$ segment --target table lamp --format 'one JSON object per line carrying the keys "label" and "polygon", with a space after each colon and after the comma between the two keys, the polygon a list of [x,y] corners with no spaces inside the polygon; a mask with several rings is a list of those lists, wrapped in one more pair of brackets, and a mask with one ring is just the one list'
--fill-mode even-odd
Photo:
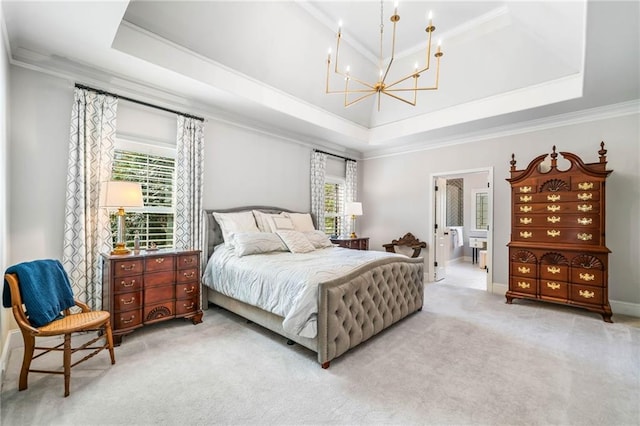
{"label": "table lamp", "polygon": [[352,222],[352,233],[350,234],[350,238],[357,238],[355,231],[355,224],[356,216],[361,216],[363,213],[362,206],[362,202],[345,202],[345,213],[347,216],[351,216]]}
{"label": "table lamp", "polygon": [[141,188],[139,183],[121,181],[110,181],[101,183],[100,202],[100,206],[107,208],[117,208],[118,221],[117,226],[117,241],[114,250],[110,253],[113,255],[121,255],[130,253],[130,250],[125,247],[125,213],[124,208],[140,207],[144,206]]}

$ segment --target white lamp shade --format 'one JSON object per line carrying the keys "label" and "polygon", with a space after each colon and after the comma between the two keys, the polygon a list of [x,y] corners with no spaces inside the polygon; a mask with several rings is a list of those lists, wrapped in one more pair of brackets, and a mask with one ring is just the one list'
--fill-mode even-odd
{"label": "white lamp shade", "polygon": [[120,181],[110,181],[101,183],[100,202],[100,206],[104,207],[121,208],[142,207],[144,206],[141,188],[139,183]]}
{"label": "white lamp shade", "polygon": [[363,213],[362,207],[362,203],[360,202],[346,202],[345,205],[345,215],[354,216],[361,216]]}

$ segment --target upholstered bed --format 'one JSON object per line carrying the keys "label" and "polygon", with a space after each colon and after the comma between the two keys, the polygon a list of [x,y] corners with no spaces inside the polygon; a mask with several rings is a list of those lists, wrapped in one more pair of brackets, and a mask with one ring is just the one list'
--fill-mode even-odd
{"label": "upholstered bed", "polygon": [[[226,295],[220,289],[216,290],[203,285],[203,301],[222,307],[281,335],[317,353],[318,362],[325,368],[329,367],[330,361],[414,312],[423,309],[423,260],[397,255],[388,255],[381,252],[371,254],[372,260],[340,276],[317,283],[317,309],[314,318],[313,337],[308,333],[297,333],[284,326],[285,317]],[[217,210],[206,210],[206,258],[210,258],[218,246],[217,256],[225,255],[226,246],[220,246],[224,241],[220,226],[213,216],[213,212],[226,214],[256,210],[270,215],[283,212],[294,213],[289,210],[272,207],[242,207],[233,209]],[[203,277],[203,282],[211,284],[211,278]],[[348,249],[328,248],[328,251]],[[343,251],[343,257],[352,254]]]}

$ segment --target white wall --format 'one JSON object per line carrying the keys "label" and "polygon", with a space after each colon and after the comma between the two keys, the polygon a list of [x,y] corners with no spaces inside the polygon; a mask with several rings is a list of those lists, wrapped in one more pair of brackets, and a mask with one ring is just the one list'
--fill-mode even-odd
{"label": "white wall", "polygon": [[[8,156],[9,147],[8,143],[9,135],[9,129],[10,107],[9,103],[10,87],[10,71],[8,53],[5,43],[4,19],[2,5],[0,5],[0,271],[5,271],[8,265],[7,258],[8,238],[7,234],[8,224],[8,198],[7,194],[9,189]],[[0,309],[0,353],[3,352],[5,341],[11,326],[11,311],[7,309]],[[4,290],[0,289],[0,295]],[[5,367],[0,365],[0,369]]]}
{"label": "white wall", "polygon": [[509,162],[513,152],[516,156],[518,169],[525,168],[534,157],[551,151],[553,144],[561,151],[574,152],[586,162],[597,162],[600,141],[604,141],[608,150],[608,167],[614,170],[607,182],[606,243],[612,252],[609,263],[609,296],[611,300],[639,304],[640,297],[640,223],[640,115],[636,114],[508,136],[437,149],[362,161],[363,181],[362,202],[367,208],[367,214],[360,219],[361,235],[370,236],[371,248],[380,250],[382,244],[407,232],[411,232],[422,240],[429,241],[431,233],[427,224],[431,209],[429,175],[434,173],[494,167],[493,258],[493,272],[494,282],[506,285],[508,281],[508,254],[506,245],[510,235],[510,188],[505,179],[509,177]]}

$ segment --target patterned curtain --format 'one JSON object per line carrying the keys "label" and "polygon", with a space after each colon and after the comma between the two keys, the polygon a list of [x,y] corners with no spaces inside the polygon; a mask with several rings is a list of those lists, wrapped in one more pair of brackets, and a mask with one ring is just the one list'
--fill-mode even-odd
{"label": "patterned curtain", "polygon": [[325,215],[325,194],[324,190],[325,182],[326,166],[327,154],[322,153],[320,152],[312,151],[311,160],[311,170],[310,174],[311,192],[311,212],[316,221],[316,228],[324,231]]}
{"label": "patterned curtain", "polygon": [[[345,203],[348,202],[357,201],[357,161],[346,160],[346,174],[345,178],[346,182],[345,187]],[[354,232],[353,225],[353,221],[350,217],[345,219],[343,223],[342,235],[349,235]]]}
{"label": "patterned curtain", "polygon": [[202,249],[204,235],[203,226],[207,224],[202,221],[203,185],[204,148],[204,121],[178,115],[177,138],[177,146],[175,172],[175,192],[174,245],[176,249]]}
{"label": "patterned curtain", "polygon": [[75,88],[70,131],[69,154],[67,178],[63,257],[62,262],[71,282],[74,295],[77,299],[86,303],[93,309],[102,309],[102,273],[101,252],[110,252],[112,248],[112,234],[107,210],[99,206],[100,182],[109,181],[111,177],[116,127],[117,98],[87,90]]}

